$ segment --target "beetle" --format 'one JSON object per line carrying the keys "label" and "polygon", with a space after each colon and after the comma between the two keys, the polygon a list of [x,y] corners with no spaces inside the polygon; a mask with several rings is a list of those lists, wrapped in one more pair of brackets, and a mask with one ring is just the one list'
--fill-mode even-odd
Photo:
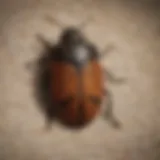
{"label": "beetle", "polygon": [[[56,117],[60,122],[66,126],[73,128],[80,128],[84,127],[92,122],[97,116],[101,111],[103,102],[105,97],[108,104],[106,109],[104,113],[104,117],[108,119],[110,123],[116,128],[118,128],[121,126],[119,121],[115,117],[113,111],[112,100],[112,96],[110,92],[105,87],[105,76],[112,81],[120,83],[123,79],[116,78],[110,73],[103,68],[99,61],[103,56],[98,50],[96,46],[85,37],[81,30],[75,27],[68,27],[63,30],[56,45],[50,47],[50,51],[49,51],[45,60],[45,70],[47,74],[45,77],[46,81],[47,94],[47,98],[49,98],[50,104],[48,107],[48,111],[51,119]],[[44,74],[44,68],[42,68],[43,72]]]}

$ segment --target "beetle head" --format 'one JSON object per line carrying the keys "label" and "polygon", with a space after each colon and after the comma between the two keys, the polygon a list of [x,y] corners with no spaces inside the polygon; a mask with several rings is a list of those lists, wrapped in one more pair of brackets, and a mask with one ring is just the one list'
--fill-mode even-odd
{"label": "beetle head", "polygon": [[45,18],[46,20],[55,24],[62,29],[62,31],[59,41],[60,46],[63,46],[64,49],[70,49],[78,45],[82,45],[86,44],[87,39],[86,38],[82,32],[86,26],[87,26],[89,22],[93,20],[93,17],[91,16],[89,16],[86,20],[82,21],[79,25],[67,27],[65,26],[67,25],[50,16],[46,16]]}
{"label": "beetle head", "polygon": [[84,35],[82,35],[82,30],[84,30],[84,29],[88,24],[89,22],[93,20],[93,18],[92,17],[88,17],[87,19],[83,21],[78,25],[67,27],[65,26],[67,25],[50,16],[46,16],[45,19],[49,22],[51,22],[55,24],[62,29],[61,39],[61,43],[63,40],[63,42],[70,41],[74,42],[79,41],[83,39]]}
{"label": "beetle head", "polygon": [[85,40],[84,36],[80,30],[76,28],[72,27],[65,29],[62,33],[60,39],[60,41],[61,45],[66,46],[70,46],[75,45],[73,46],[77,45],[82,44]]}

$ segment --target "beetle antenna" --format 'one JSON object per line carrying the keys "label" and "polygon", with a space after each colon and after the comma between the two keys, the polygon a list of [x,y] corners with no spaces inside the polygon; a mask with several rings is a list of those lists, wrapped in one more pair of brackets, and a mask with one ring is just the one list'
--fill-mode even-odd
{"label": "beetle antenna", "polygon": [[[46,15],[45,18],[46,21],[50,23],[55,24],[62,29],[65,28],[63,27],[67,25],[65,24],[64,23],[59,21],[55,18],[51,17],[53,16]],[[91,17],[89,17],[77,26],[78,29],[82,30],[87,26],[89,22],[93,21],[93,17],[89,16]]]}
{"label": "beetle antenna", "polygon": [[89,23],[89,22],[93,21],[93,17],[88,17],[86,20],[82,21],[83,22],[79,24],[77,28],[81,29],[79,30],[84,30],[85,27],[86,29],[86,27]]}
{"label": "beetle antenna", "polygon": [[42,44],[44,44],[42,45],[46,48],[45,49],[49,50],[53,48],[51,44],[46,40],[43,38],[45,37],[43,37],[39,34],[37,34],[36,37],[38,41]]}
{"label": "beetle antenna", "polygon": [[111,51],[115,49],[115,46],[112,44],[108,45],[102,50],[100,57],[101,59],[108,55]]}
{"label": "beetle antenna", "polygon": [[53,16],[46,15],[45,18],[45,20],[49,22],[50,23],[56,24],[57,26],[63,29],[65,25],[65,24],[52,17]]}

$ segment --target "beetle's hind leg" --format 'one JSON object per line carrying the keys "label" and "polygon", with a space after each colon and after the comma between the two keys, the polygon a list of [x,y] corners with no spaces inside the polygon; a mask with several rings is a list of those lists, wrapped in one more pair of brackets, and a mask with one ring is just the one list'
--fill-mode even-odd
{"label": "beetle's hind leg", "polygon": [[103,115],[104,119],[108,121],[109,122],[111,126],[114,126],[112,127],[119,129],[117,128],[121,128],[121,124],[119,120],[115,117],[113,109],[113,100],[112,95],[109,90],[105,90],[105,91],[104,95],[105,93],[107,98],[105,101],[106,102],[105,105],[106,105]]}

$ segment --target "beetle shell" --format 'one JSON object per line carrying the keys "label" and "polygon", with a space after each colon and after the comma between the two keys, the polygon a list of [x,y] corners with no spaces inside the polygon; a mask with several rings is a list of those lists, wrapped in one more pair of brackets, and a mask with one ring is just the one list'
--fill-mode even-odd
{"label": "beetle shell", "polygon": [[58,106],[58,115],[57,115],[60,120],[67,125],[77,127],[82,126],[86,124],[95,118],[95,116],[99,113],[103,96],[103,84],[102,73],[101,68],[97,61],[94,60],[90,62],[86,64],[86,65],[82,70],[80,75],[79,73],[74,66],[71,65],[64,62],[51,62],[50,66],[51,86],[51,92],[53,103],[57,108]]}

